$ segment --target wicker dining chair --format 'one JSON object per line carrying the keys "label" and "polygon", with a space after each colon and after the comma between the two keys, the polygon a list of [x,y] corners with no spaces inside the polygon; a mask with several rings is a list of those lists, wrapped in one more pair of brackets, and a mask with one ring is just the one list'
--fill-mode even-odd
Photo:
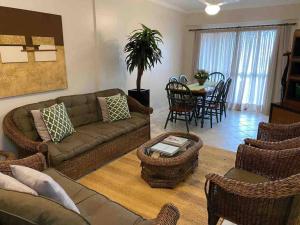
{"label": "wicker dining chair", "polygon": [[184,84],[187,84],[188,82],[187,76],[185,75],[180,75],[178,81]]}
{"label": "wicker dining chair", "polygon": [[222,121],[222,117],[224,113],[225,119],[227,116],[227,99],[229,91],[231,86],[232,80],[231,78],[228,78],[225,83],[223,88],[222,95],[220,103],[220,121]]}
{"label": "wicker dining chair", "polygon": [[[223,92],[224,86],[224,81],[221,80],[216,86],[214,89],[214,92],[213,90],[212,95],[208,96],[208,99],[206,100],[205,107],[205,112],[204,114],[209,116],[211,129],[214,115],[218,124],[219,120],[219,118],[221,107],[221,100]],[[202,102],[202,100],[199,100],[197,105],[198,111],[197,109],[197,114],[200,115],[200,109],[203,109]]]}
{"label": "wicker dining chair", "polygon": [[212,72],[214,73],[210,73],[209,76],[209,80],[210,82],[214,82],[216,83],[220,81],[225,81],[225,75],[223,73],[219,72]]}
{"label": "wicker dining chair", "polygon": [[235,165],[235,167],[222,176],[215,174],[210,174],[206,176],[205,190],[207,199],[208,221],[208,225],[216,225],[220,217],[240,225],[300,225],[300,149],[275,150],[268,150],[260,149],[245,145],[240,145],[238,149]]}
{"label": "wicker dining chair", "polygon": [[[196,98],[193,96],[191,91],[185,84],[178,82],[171,82],[167,84],[166,88],[169,106],[169,112],[165,125],[164,130],[167,126],[169,121],[171,121],[184,120],[186,124],[187,132],[189,132],[189,123],[194,117],[196,126],[197,126],[197,114],[196,110],[197,102]],[[180,116],[184,116],[184,119],[178,118]]]}

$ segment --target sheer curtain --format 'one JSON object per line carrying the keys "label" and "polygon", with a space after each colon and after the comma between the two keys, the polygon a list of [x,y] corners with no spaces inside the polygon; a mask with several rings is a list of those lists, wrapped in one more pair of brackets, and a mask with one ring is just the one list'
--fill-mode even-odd
{"label": "sheer curtain", "polygon": [[220,72],[226,75],[231,74],[231,66],[233,58],[236,42],[237,32],[215,32],[213,33],[201,33],[200,50],[200,54],[198,63],[197,68],[205,69],[210,72]]}
{"label": "sheer curtain", "polygon": [[206,33],[197,32],[196,39],[198,54],[194,54],[195,63],[194,64],[194,69],[204,69],[210,72],[220,72],[233,79],[231,90],[228,99],[230,109],[241,110],[247,110],[268,113],[269,107],[272,100],[274,84],[278,83],[277,79],[280,79],[279,72],[282,66],[282,57],[278,57],[278,54],[281,54],[280,48],[290,35],[282,31],[286,27],[270,27],[272,28],[262,30],[258,29],[254,30],[234,30],[223,32],[216,32]]}
{"label": "sheer curtain", "polygon": [[262,112],[266,103],[266,95],[267,89],[268,79],[272,79],[270,74],[272,63],[275,58],[275,52],[274,48],[276,43],[277,31],[275,30],[259,30],[255,31],[244,31],[238,32],[237,45],[234,63],[232,66],[232,71],[233,85],[229,100],[229,108],[237,110],[248,110]]}

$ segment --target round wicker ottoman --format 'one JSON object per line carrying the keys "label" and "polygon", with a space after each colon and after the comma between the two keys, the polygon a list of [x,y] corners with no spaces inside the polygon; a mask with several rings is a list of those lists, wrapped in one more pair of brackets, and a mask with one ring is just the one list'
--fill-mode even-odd
{"label": "round wicker ottoman", "polygon": [[[141,161],[141,168],[142,166],[141,177],[153,188],[173,188],[179,183],[183,181],[187,176],[191,174],[198,165],[198,159],[199,151],[203,145],[202,140],[197,136],[193,134],[182,133],[176,132],[170,132],[161,135],[147,142],[140,147],[137,152],[137,156]],[[152,158],[151,156],[147,155],[145,150],[149,148],[155,144],[163,140],[170,135],[172,135],[186,138],[191,140],[191,142],[188,146],[186,150],[181,152],[177,154],[173,157],[166,157]]]}

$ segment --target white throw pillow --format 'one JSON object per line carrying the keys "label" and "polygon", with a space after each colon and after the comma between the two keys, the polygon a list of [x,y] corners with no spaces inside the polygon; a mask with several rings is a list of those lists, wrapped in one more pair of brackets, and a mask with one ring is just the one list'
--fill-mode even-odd
{"label": "white throw pillow", "polygon": [[30,187],[36,191],[39,194],[54,200],[61,204],[67,208],[72,210],[78,213],[80,213],[78,209],[74,203],[61,186],[49,176],[43,173],[33,169],[27,167],[16,165],[11,165],[10,167],[15,178],[24,184]]}
{"label": "white throw pillow", "polygon": [[37,196],[38,195],[36,191],[27,186],[20,182],[16,179],[7,175],[4,174],[0,172],[0,188],[7,190],[16,191],[20,192],[27,193]]}
{"label": "white throw pillow", "polygon": [[[35,126],[38,133],[41,138],[44,142],[51,141],[51,137],[49,133],[45,123],[42,117],[41,110],[37,109],[39,110],[31,110],[31,113],[33,117]],[[55,105],[53,105],[49,107],[54,107],[58,104],[53,104]]]}

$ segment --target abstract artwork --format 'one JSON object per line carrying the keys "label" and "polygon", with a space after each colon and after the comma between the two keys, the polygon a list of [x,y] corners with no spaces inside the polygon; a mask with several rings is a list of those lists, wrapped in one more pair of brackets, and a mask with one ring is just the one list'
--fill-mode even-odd
{"label": "abstract artwork", "polygon": [[65,61],[65,55],[63,37],[62,20],[61,16],[50,14],[18,9],[4,7],[0,7],[0,98],[56,90],[67,88],[67,79]]}

